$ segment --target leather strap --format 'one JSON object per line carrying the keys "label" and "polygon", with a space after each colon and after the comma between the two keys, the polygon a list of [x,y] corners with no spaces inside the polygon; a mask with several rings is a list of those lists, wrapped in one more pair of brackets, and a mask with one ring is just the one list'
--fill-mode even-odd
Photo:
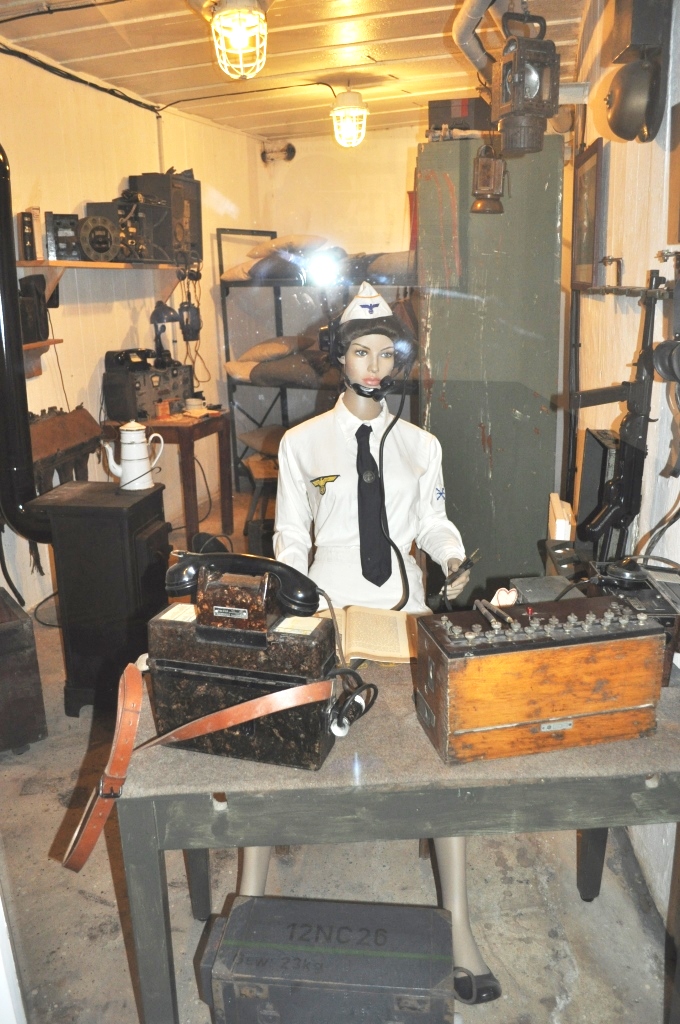
{"label": "leather strap", "polygon": [[110,756],[97,788],[93,792],[63,860],[63,866],[77,872],[87,861],[109,817],[115,801],[121,795],[133,749],[141,750],[196,738],[284,710],[330,699],[333,691],[333,680],[323,680],[297,687],[292,687],[209,714],[179,727],[164,735],[155,737],[134,749],[134,744],[140,716],[143,691],[142,674],[135,665],[129,664],[120,678],[116,726]]}

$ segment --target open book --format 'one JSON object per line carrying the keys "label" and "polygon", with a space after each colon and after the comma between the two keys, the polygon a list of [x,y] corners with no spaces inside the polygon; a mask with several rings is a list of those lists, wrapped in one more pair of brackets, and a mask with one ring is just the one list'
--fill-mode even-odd
{"label": "open book", "polygon": [[[351,606],[345,609],[335,610],[346,660],[363,659],[380,662],[404,663],[415,657],[417,652],[416,629],[416,620],[402,611],[375,609],[358,606]],[[321,617],[330,618],[330,611],[326,610],[316,613]]]}

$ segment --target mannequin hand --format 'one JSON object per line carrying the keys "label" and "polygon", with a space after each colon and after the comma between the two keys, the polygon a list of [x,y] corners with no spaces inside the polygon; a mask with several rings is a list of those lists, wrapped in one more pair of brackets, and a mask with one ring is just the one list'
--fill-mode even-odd
{"label": "mannequin hand", "polygon": [[[460,595],[470,580],[470,571],[468,570],[446,587],[446,597],[450,600]],[[458,569],[461,564],[462,559],[450,559],[447,564],[448,570],[447,575]]]}

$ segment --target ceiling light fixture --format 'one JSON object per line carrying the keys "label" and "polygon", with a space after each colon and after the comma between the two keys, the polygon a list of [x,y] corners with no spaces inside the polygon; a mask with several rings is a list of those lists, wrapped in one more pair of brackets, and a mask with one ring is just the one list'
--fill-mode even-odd
{"label": "ceiling light fixture", "polygon": [[346,148],[352,148],[361,144],[365,137],[368,108],[363,102],[360,92],[348,90],[337,97],[331,109],[335,138],[340,145]]}
{"label": "ceiling light fixture", "polygon": [[219,66],[224,73],[234,79],[251,79],[263,69],[266,60],[267,38],[267,26],[266,13],[273,0],[189,0],[190,5],[209,22]]}

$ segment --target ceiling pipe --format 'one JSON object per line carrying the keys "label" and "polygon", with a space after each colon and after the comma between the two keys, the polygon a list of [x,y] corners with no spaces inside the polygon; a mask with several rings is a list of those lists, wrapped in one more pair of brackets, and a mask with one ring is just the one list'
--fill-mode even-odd
{"label": "ceiling pipe", "polygon": [[463,54],[472,64],[487,85],[491,86],[494,59],[484,48],[476,34],[476,30],[484,14],[489,10],[502,32],[501,23],[503,14],[508,10],[509,0],[465,0],[452,26],[452,38]]}
{"label": "ceiling pipe", "polygon": [[0,145],[0,512],[7,523],[15,532],[30,540],[48,544],[51,540],[51,530],[45,511],[32,508],[30,503],[36,496],[25,375],[24,371],[14,239],[9,165],[5,150]]}

